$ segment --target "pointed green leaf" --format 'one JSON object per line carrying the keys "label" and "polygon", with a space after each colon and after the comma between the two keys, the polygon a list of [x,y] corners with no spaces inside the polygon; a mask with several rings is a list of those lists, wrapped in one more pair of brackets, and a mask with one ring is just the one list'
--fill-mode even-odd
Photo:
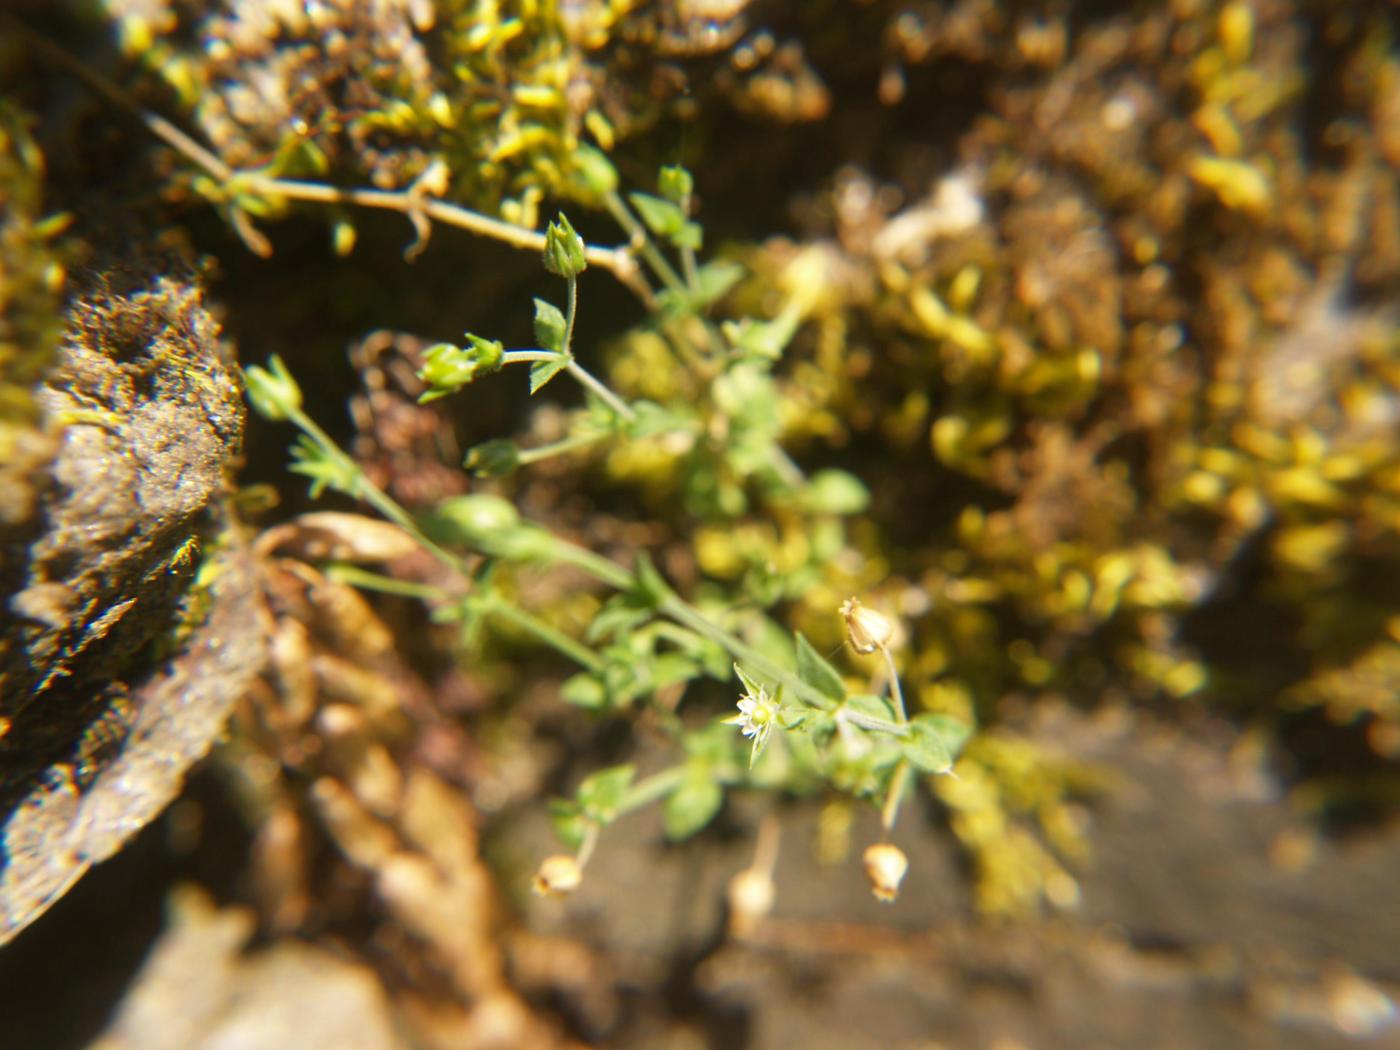
{"label": "pointed green leaf", "polygon": [[925,726],[938,734],[950,755],[955,758],[961,751],[972,733],[973,727],[969,724],[944,714],[927,713],[918,715],[912,720],[912,724]]}
{"label": "pointed green leaf", "polygon": [[637,580],[637,592],[651,607],[658,607],[674,593],[659,572],[648,554],[644,551],[639,551],[636,557],[636,566],[634,573]]}
{"label": "pointed green leaf", "polygon": [[910,734],[902,741],[902,753],[919,772],[935,774],[948,772],[952,767],[952,756],[940,731],[926,722],[917,720],[909,724]]}
{"label": "pointed green leaf", "polygon": [[585,815],[601,824],[606,824],[615,818],[635,773],[635,766],[624,764],[603,769],[584,779],[576,793],[578,804]]}
{"label": "pointed green leaf", "polygon": [[838,673],[811,645],[799,631],[796,635],[796,661],[798,677],[805,683],[833,700],[840,701],[845,698],[845,688]]}
{"label": "pointed green leaf", "polygon": [[552,304],[535,297],[534,333],[541,348],[549,351],[562,352],[566,329],[566,319],[562,312]]}
{"label": "pointed green leaf", "polygon": [[887,699],[870,694],[863,694],[849,697],[845,706],[856,713],[886,721],[894,721],[894,711]]}
{"label": "pointed green leaf", "polygon": [[698,768],[686,776],[677,789],[665,799],[662,808],[664,830],[669,839],[682,840],[690,837],[705,827],[713,818],[723,804],[723,790],[720,784],[710,776],[708,769]]}
{"label": "pointed green leaf", "polygon": [[695,297],[696,305],[702,307],[710,305],[724,296],[742,279],[746,271],[742,265],[731,261],[716,260],[702,267],[698,274],[698,290]]}
{"label": "pointed green leaf", "polygon": [[607,701],[607,693],[603,684],[593,675],[586,673],[579,673],[566,680],[561,687],[560,696],[566,702],[586,709],[595,710],[603,708]]}
{"label": "pointed green leaf", "polygon": [[532,395],[537,392],[561,371],[567,367],[569,358],[562,353],[548,360],[535,362],[532,366],[530,374],[530,391]]}
{"label": "pointed green leaf", "polygon": [[670,239],[679,234],[687,224],[686,216],[679,206],[661,198],[641,193],[631,193],[629,199],[650,231],[657,236]]}

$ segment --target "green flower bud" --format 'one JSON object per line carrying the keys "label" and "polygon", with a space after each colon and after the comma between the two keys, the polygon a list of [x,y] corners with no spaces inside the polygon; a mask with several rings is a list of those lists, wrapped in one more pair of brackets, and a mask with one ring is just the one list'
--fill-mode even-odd
{"label": "green flower bud", "polygon": [[546,232],[546,244],[543,259],[546,270],[553,274],[569,279],[575,278],[587,268],[583,240],[574,230],[562,211],[557,221],[550,224]]}
{"label": "green flower bud", "polygon": [[478,445],[469,450],[464,460],[464,467],[481,477],[507,477],[518,469],[520,461],[520,450],[516,443],[508,439],[493,439]]}
{"label": "green flower bud", "polygon": [[445,539],[479,550],[489,547],[507,533],[520,527],[520,517],[514,505],[502,498],[483,494],[473,494],[449,499],[439,506],[435,519]]}
{"label": "green flower bud", "polygon": [[614,166],[607,156],[596,148],[586,145],[581,145],[575,150],[573,158],[575,175],[581,188],[590,196],[601,198],[616,191],[619,184],[619,176]]}
{"label": "green flower bud", "polygon": [[504,349],[500,341],[490,341],[468,333],[468,347],[461,347],[447,343],[436,344],[425,351],[425,365],[416,375],[431,387],[419,399],[419,403],[426,403],[454,392],[472,381],[478,376],[499,370],[502,366]]}
{"label": "green flower bud", "polygon": [[694,191],[694,181],[690,172],[683,167],[678,166],[665,166],[660,169],[658,189],[662,197],[685,210]]}
{"label": "green flower bud", "polygon": [[277,421],[285,420],[289,415],[301,407],[302,395],[298,385],[279,356],[274,354],[268,359],[268,369],[250,365],[243,373],[249,402],[259,414],[270,420]]}

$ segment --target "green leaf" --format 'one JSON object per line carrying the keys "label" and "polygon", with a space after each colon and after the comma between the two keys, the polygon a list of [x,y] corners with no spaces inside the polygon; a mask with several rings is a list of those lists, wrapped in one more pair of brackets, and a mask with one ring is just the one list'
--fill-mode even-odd
{"label": "green leaf", "polygon": [[601,770],[587,777],[580,785],[576,793],[578,803],[584,814],[601,825],[611,822],[616,816],[635,774],[635,767],[629,763]]}
{"label": "green leaf", "polygon": [[943,734],[936,728],[926,722],[916,720],[909,724],[910,734],[902,742],[902,753],[919,772],[935,774],[944,773],[952,768],[952,755],[944,740]]}
{"label": "green leaf", "polygon": [[564,350],[564,340],[566,332],[566,320],[564,315],[557,307],[539,298],[535,298],[534,333],[541,348],[558,353]]}
{"label": "green leaf", "polygon": [[691,221],[687,221],[682,226],[670,239],[675,246],[698,251],[703,247],[703,227],[698,223]]}
{"label": "green leaf", "polygon": [[664,831],[669,839],[679,841],[690,837],[705,827],[713,818],[723,803],[723,789],[706,767],[698,767],[688,773],[676,790],[665,799],[662,809]]}
{"label": "green leaf", "polygon": [[804,682],[826,696],[839,702],[845,698],[846,692],[840,676],[830,664],[813,648],[804,635],[799,632],[796,636],[796,662],[798,677]]}
{"label": "green leaf", "polygon": [[586,144],[580,144],[574,148],[572,159],[575,174],[582,186],[593,196],[600,199],[617,190],[619,179],[616,169],[606,155],[597,149]]}
{"label": "green leaf", "polygon": [[850,710],[868,717],[889,721],[894,721],[894,711],[887,699],[870,694],[860,694],[849,698],[844,705]]}
{"label": "green leaf", "polygon": [[707,306],[717,301],[725,295],[742,279],[746,272],[745,267],[735,262],[723,260],[715,260],[700,268],[697,275],[698,288],[694,300],[698,307]]}
{"label": "green leaf", "polygon": [[551,820],[555,834],[566,847],[572,850],[578,850],[583,842],[589,823],[580,806],[572,800],[562,799],[552,799],[549,805]]}
{"label": "green leaf", "polygon": [[534,363],[530,373],[530,391],[532,395],[536,393],[561,371],[567,367],[569,360],[567,356],[561,353],[551,359]]}
{"label": "green leaf", "polygon": [[911,721],[912,725],[927,727],[939,735],[951,757],[956,758],[972,734],[973,729],[971,725],[944,714],[927,713],[915,716]]}
{"label": "green leaf", "polygon": [[637,593],[653,608],[658,607],[667,599],[672,596],[672,590],[656,568],[647,552],[639,551],[636,557],[634,574],[637,580]]}
{"label": "green leaf", "polygon": [[687,217],[678,205],[661,198],[641,193],[633,193],[628,195],[630,201],[637,210],[643,221],[654,235],[670,240],[679,235],[687,224]]}
{"label": "green leaf", "polygon": [[644,624],[651,616],[650,609],[637,606],[633,595],[619,594],[609,599],[595,615],[584,634],[584,640],[591,644],[612,637],[624,636]]}
{"label": "green leaf", "polygon": [[803,507],[814,514],[852,515],[864,512],[869,504],[869,494],[862,482],[853,475],[841,470],[830,469],[820,471],[812,476],[802,494],[801,500]]}
{"label": "green leaf", "polygon": [[606,706],[608,698],[606,688],[594,675],[587,673],[578,673],[565,680],[560,689],[560,696],[565,702],[590,710],[600,710]]}

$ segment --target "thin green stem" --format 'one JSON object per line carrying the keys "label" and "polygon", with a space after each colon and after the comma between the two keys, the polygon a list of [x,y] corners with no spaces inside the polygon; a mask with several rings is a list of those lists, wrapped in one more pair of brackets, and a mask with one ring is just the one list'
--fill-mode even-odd
{"label": "thin green stem", "polygon": [[907,722],[907,715],[901,686],[894,660],[888,645],[881,645],[880,648],[885,660],[889,678],[890,694],[896,713],[898,722],[902,724]]}
{"label": "thin green stem", "polygon": [[555,351],[537,350],[513,350],[504,352],[502,359],[502,366],[523,363],[532,363],[555,360],[561,355]]}
{"label": "thin green stem", "polygon": [[603,432],[595,432],[568,437],[555,442],[520,451],[518,461],[520,465],[529,465],[597,443],[609,435]]}
{"label": "thin green stem", "polygon": [[631,812],[650,804],[672,793],[680,783],[686,772],[684,765],[677,765],[660,771],[645,778],[631,786],[624,795],[618,806],[618,814]]}
{"label": "thin green stem", "polygon": [[661,603],[661,611],[683,625],[719,644],[736,659],[751,667],[755,672],[778,683],[803,702],[823,710],[832,710],[836,705],[834,701],[735,636],[707,619],[698,611],[677,596],[672,595]]}
{"label": "thin green stem", "polygon": [[614,392],[579,364],[574,358],[570,357],[565,369],[581,384],[598,396],[617,415],[630,422],[636,420],[636,412]]}
{"label": "thin green stem", "polygon": [[583,837],[576,858],[580,870],[586,866],[594,851],[599,837],[600,829],[596,823],[590,822],[585,827]]}
{"label": "thin green stem", "polygon": [[500,617],[558,651],[592,672],[600,672],[605,664],[600,657],[581,643],[531,613],[504,599],[494,598],[488,608],[489,613]]}
{"label": "thin green stem", "polygon": [[470,568],[463,560],[440,546],[427,537],[408,513],[391,497],[372,483],[359,465],[338,446],[334,440],[299,407],[285,406],[284,410],[288,419],[314,441],[326,455],[334,459],[356,478],[355,494],[367,502],[386,519],[403,529],[430,554],[445,565],[465,576],[470,576]]}
{"label": "thin green stem", "polygon": [[324,574],[331,580],[367,590],[417,599],[427,602],[448,600],[449,593],[441,587],[416,581],[398,579],[371,572],[356,566],[342,563],[328,566]]}
{"label": "thin green stem", "polygon": [[567,278],[567,302],[566,325],[562,349],[566,355],[572,356],[572,345],[577,309],[577,277],[572,275]]}
{"label": "thin green stem", "polygon": [[641,222],[632,213],[622,198],[615,190],[604,196],[604,205],[660,280],[667,288],[683,296],[687,290],[686,284],[659,250]]}
{"label": "thin green stem", "polygon": [[571,565],[585,572],[601,582],[618,590],[625,591],[631,590],[637,583],[633,574],[615,562],[584,547],[562,540],[557,540],[554,546],[554,555],[560,562]]}
{"label": "thin green stem", "polygon": [[897,819],[899,809],[906,790],[910,769],[910,765],[907,759],[900,761],[890,782],[885,802],[882,809],[882,826],[887,833],[892,830]]}

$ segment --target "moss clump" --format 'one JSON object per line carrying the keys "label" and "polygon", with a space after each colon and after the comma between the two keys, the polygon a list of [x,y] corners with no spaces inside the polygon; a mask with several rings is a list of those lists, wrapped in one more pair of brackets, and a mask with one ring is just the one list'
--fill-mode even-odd
{"label": "moss clump", "polygon": [[62,219],[45,219],[42,214],[43,158],[29,134],[21,115],[12,108],[0,103],[0,532],[20,526],[31,517],[37,493],[37,472],[53,452],[53,438],[42,425],[33,391],[53,357],[61,329],[60,299],[65,272],[53,239],[62,226]]}

